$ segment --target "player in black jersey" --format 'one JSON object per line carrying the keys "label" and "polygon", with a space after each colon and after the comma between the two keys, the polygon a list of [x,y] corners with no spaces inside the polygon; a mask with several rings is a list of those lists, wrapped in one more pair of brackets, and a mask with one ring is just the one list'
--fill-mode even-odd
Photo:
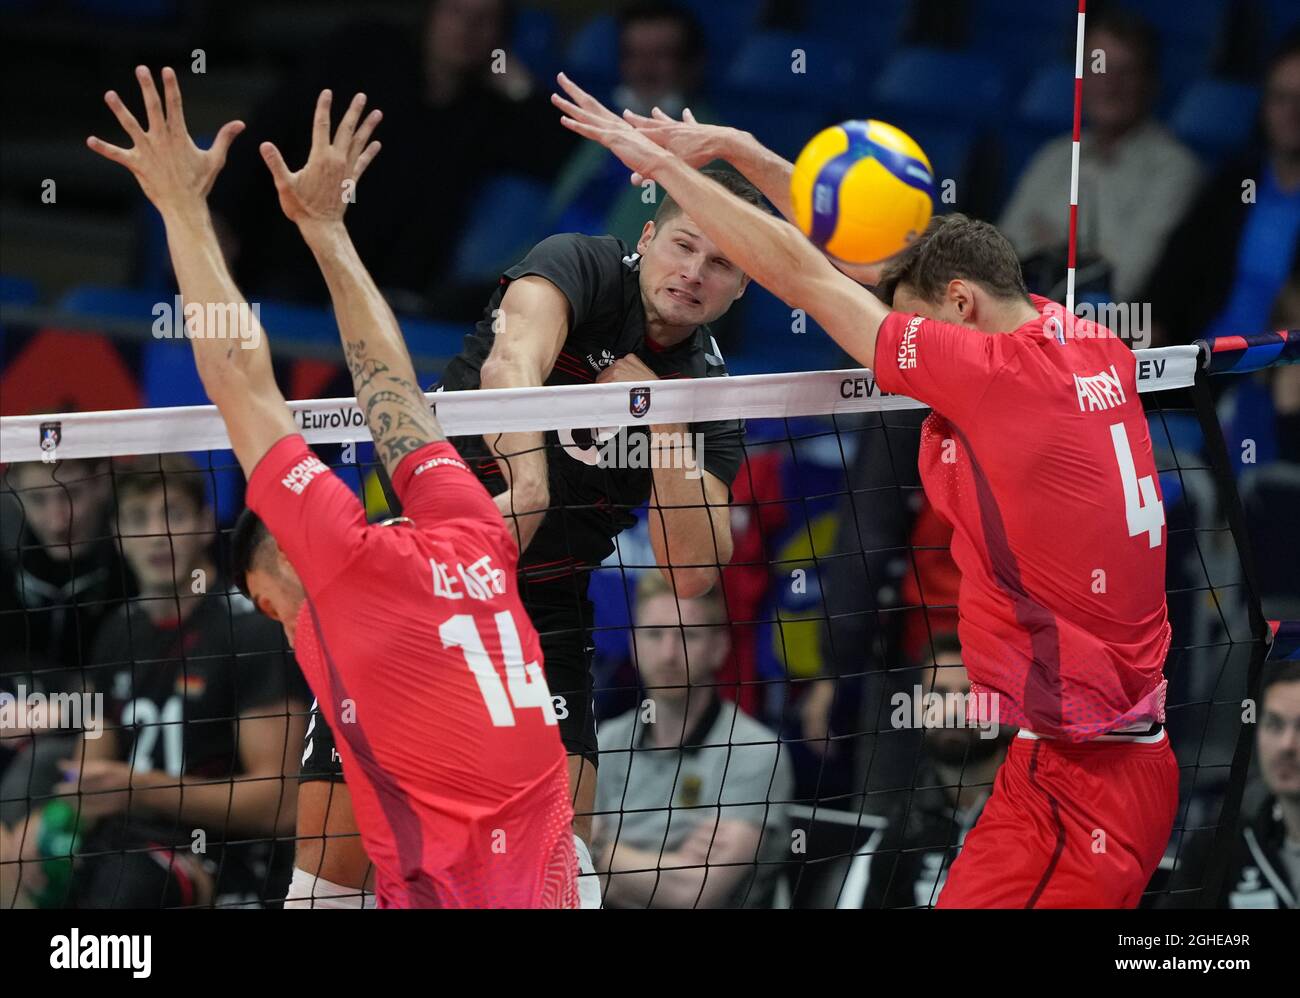
{"label": "player in black jersey", "polygon": [[[79,907],[157,907],[161,905],[236,904],[282,897],[288,878],[296,810],[298,751],[305,729],[309,696],[276,623],[257,614],[251,602],[221,585],[207,549],[213,536],[212,513],[205,500],[204,477],[184,456],[163,456],[150,470],[117,474],[118,526],[124,556],[141,592],[106,621],[99,634],[87,674],[104,712],[71,753],[36,760],[20,792],[37,799],[49,794],[81,794],[69,800],[78,811],[83,839],[66,903]],[[41,811],[35,808],[24,832],[28,844],[40,838]],[[24,835],[9,814],[6,835]],[[6,779],[4,798],[17,798]]]}
{"label": "player in black jersey", "polygon": [[[736,420],[674,425],[655,423],[651,409],[645,426],[578,431],[510,433],[452,440],[493,495],[506,498],[501,511],[514,519],[521,544],[520,585],[523,601],[541,637],[546,677],[570,760],[570,780],[575,796],[575,832],[584,873],[592,869],[586,847],[594,804],[597,748],[590,667],[593,608],[586,594],[591,573],[614,549],[614,537],[636,521],[632,512],[649,501],[650,537],[658,565],[683,598],[702,594],[714,585],[731,556],[730,488],[743,458],[743,422]],[[448,365],[440,391],[618,382],[648,388],[659,379],[725,377],[725,363],[708,327],[743,294],[749,279],[711,243],[673,201],[665,197],[634,248],[611,236],[555,235],[542,241],[504,275],[461,354]],[[315,713],[304,759],[297,867],[335,886],[360,888],[367,864],[356,838],[338,838],[350,831],[349,799],[328,729]],[[659,449],[650,467],[620,467],[600,454],[635,453],[637,447],[614,439],[616,434],[648,435],[646,454]],[[759,206],[763,199],[747,181],[732,172],[706,171],[722,187]],[[594,877],[583,877],[584,907],[594,903]]]}

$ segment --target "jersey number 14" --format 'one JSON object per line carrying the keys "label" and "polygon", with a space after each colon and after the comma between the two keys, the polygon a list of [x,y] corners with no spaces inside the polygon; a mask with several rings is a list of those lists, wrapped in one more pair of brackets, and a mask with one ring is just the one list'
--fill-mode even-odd
{"label": "jersey number 14", "polygon": [[540,708],[546,725],[557,725],[555,709],[545,679],[537,662],[525,663],[518,631],[511,612],[507,610],[496,613],[494,617],[503,657],[506,680],[504,684],[484,644],[474,617],[466,614],[454,615],[442,624],[439,631],[444,647],[459,647],[479,686],[494,726],[508,727],[516,725],[514,709]]}
{"label": "jersey number 14", "polygon": [[1165,517],[1163,505],[1157,494],[1153,476],[1149,475],[1138,478],[1137,472],[1124,423],[1114,423],[1110,428],[1120,472],[1129,537],[1135,537],[1144,533],[1148,534],[1150,549],[1160,546]]}

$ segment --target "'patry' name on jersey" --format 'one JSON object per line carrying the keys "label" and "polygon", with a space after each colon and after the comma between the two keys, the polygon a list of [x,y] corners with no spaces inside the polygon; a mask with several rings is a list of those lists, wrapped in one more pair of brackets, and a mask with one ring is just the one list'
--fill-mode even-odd
{"label": "'patry' name on jersey", "polygon": [[1073,374],[1080,409],[1084,412],[1101,411],[1114,408],[1126,402],[1126,398],[1120,378],[1113,364],[1108,371],[1103,371],[1095,375],[1084,377]]}
{"label": "'patry' name on jersey", "polygon": [[504,571],[493,566],[490,555],[485,555],[467,567],[458,561],[454,566],[454,574],[448,565],[430,558],[434,596],[458,600],[467,597],[478,600],[489,600],[506,592],[506,577]]}

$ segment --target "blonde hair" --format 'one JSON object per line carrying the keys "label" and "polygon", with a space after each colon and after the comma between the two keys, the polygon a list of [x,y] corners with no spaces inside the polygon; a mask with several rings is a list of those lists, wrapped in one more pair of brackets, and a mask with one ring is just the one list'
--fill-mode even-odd
{"label": "blonde hair", "polygon": [[[641,572],[636,584],[635,597],[638,609],[650,600],[660,596],[671,596],[680,603],[687,602],[686,598],[678,597],[663,572],[657,569],[650,569]],[[693,602],[706,604],[713,610],[717,624],[726,624],[729,619],[726,604],[721,585],[715,585],[701,596],[689,598]]]}

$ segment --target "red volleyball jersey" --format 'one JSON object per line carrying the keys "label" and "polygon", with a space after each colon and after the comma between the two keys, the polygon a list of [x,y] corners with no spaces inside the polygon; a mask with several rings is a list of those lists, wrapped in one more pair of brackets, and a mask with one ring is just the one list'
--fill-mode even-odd
{"label": "red volleyball jersey", "polygon": [[934,508],[953,526],[952,554],[961,572],[957,627],[972,685],[972,710],[1044,735],[1080,740],[1139,723],[1164,720],[1164,663],[1170,639],[1165,592],[1165,517],[1150,436],[1137,390],[1133,351],[1103,328],[1067,315],[1060,305],[1033,297],[1041,316],[1010,333],[991,334],[927,318],[891,313],[881,325],[873,370],[880,388],[920,400],[935,410],[923,426],[919,463],[925,491]]}
{"label": "red volleyball jersey", "polygon": [[376,869],[376,896],[381,907],[577,907],[577,871],[567,770],[536,632],[520,603],[516,586],[517,545],[491,499],[448,442],[432,443],[407,456],[397,468],[392,483],[412,524],[368,525],[358,498],[295,434],[282,439],[260,460],[248,484],[247,504],[262,518],[300,577],[307,595],[297,620],[294,654],[336,736],[362,842]]}

